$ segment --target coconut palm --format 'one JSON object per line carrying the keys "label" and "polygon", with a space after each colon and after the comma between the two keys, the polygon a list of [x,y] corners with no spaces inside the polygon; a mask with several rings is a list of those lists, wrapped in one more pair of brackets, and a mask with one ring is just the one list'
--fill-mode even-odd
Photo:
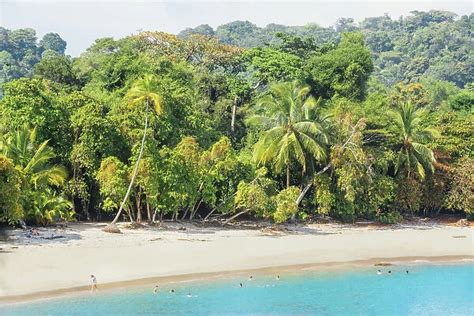
{"label": "coconut palm", "polygon": [[160,115],[163,111],[163,104],[162,99],[158,92],[158,83],[156,77],[152,75],[145,75],[142,79],[136,80],[128,92],[125,97],[131,106],[145,106],[145,116],[144,129],[139,154],[137,158],[130,183],[119,209],[112,223],[115,224],[119,218],[127,201],[137,175],[139,164],[142,157],[146,138],[150,108],[152,108],[156,114]]}
{"label": "coconut palm", "polygon": [[257,102],[257,111],[261,111],[263,115],[255,115],[249,119],[249,123],[261,126],[265,129],[254,148],[253,156],[255,161],[260,164],[271,163],[277,173],[286,169],[286,186],[290,187],[290,163],[295,160],[301,166],[304,173],[316,161],[326,160],[326,146],[328,142],[328,137],[325,127],[329,117],[319,117],[316,112],[317,100],[309,95],[310,89],[307,85],[302,85],[297,82],[286,82],[271,85],[267,93]]}
{"label": "coconut palm", "polygon": [[67,176],[67,172],[63,166],[50,164],[50,161],[56,157],[55,153],[48,145],[48,139],[39,145],[36,144],[37,138],[37,133],[36,128],[30,129],[28,125],[24,125],[19,130],[8,138],[8,140],[4,140],[1,147],[4,154],[14,162],[15,166],[23,177],[23,188],[32,187],[35,191],[41,187],[50,185],[59,186],[63,184]]}
{"label": "coconut palm", "polygon": [[422,143],[431,140],[438,135],[437,131],[431,128],[420,129],[419,125],[421,118],[422,110],[417,108],[410,102],[402,104],[395,110],[390,113],[397,127],[397,132],[400,143],[400,148],[395,165],[395,174],[404,169],[407,173],[407,177],[411,177],[414,171],[421,179],[424,179],[427,172],[434,172],[434,164],[436,161],[432,150]]}

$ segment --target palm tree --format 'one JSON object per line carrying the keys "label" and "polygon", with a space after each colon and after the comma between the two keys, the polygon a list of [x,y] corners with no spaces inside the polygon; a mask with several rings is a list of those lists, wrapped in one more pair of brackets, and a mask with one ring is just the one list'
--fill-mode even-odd
{"label": "palm tree", "polygon": [[4,140],[1,147],[5,155],[13,161],[23,178],[23,185],[25,189],[30,185],[36,190],[43,186],[51,185],[58,186],[62,185],[67,177],[67,171],[63,166],[50,164],[50,161],[56,157],[55,153],[48,145],[48,139],[38,146],[36,145],[37,135],[36,128],[30,129],[28,125],[24,125],[6,141]]}
{"label": "palm tree", "polygon": [[270,87],[268,93],[263,96],[257,104],[257,110],[261,110],[264,115],[255,115],[249,119],[249,123],[261,125],[265,130],[256,144],[253,153],[254,160],[259,164],[272,163],[275,171],[282,172],[286,168],[286,186],[290,187],[290,165],[293,160],[297,161],[302,167],[303,174],[316,161],[326,160],[326,145],[328,141],[328,136],[324,129],[329,117],[319,117],[315,110],[318,103],[314,97],[309,96],[310,88],[306,85],[301,85],[296,82],[275,83]]}
{"label": "palm tree", "polygon": [[48,145],[48,139],[37,146],[37,133],[36,128],[30,129],[28,125],[24,125],[9,137],[0,139],[0,150],[4,155],[12,160],[21,177],[22,193],[20,199],[20,203],[22,207],[26,212],[27,217],[33,219],[42,224],[53,220],[53,218],[62,217],[69,220],[74,212],[68,211],[73,205],[56,193],[51,188],[51,186],[61,186],[65,181],[67,177],[67,171],[63,166],[51,164],[51,160],[56,157],[53,151]]}
{"label": "palm tree", "polygon": [[422,143],[437,136],[438,132],[431,128],[419,129],[420,117],[422,113],[422,109],[417,109],[410,101],[399,106],[399,108],[390,113],[393,118],[396,125],[401,147],[395,165],[395,174],[405,167],[407,173],[407,177],[411,177],[413,169],[421,179],[424,179],[427,171],[434,172],[434,164],[436,161],[432,150]]}
{"label": "palm tree", "polygon": [[148,125],[149,111],[151,105],[157,115],[161,114],[163,111],[163,104],[161,96],[157,93],[158,89],[158,82],[155,76],[151,75],[146,75],[141,79],[135,81],[131,88],[125,96],[131,106],[138,106],[145,105],[145,116],[144,129],[139,154],[135,165],[130,183],[119,209],[114,219],[111,224],[115,224],[119,218],[127,201],[137,174],[138,167],[143,154],[143,153]]}

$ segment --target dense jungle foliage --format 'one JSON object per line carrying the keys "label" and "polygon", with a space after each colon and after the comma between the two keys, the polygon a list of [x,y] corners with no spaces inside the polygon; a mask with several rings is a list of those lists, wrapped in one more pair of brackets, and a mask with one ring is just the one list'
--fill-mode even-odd
{"label": "dense jungle foliage", "polygon": [[387,16],[368,18],[356,25],[352,19],[340,19],[333,29],[312,25],[293,27],[273,24],[260,28],[248,22],[236,21],[213,29],[206,25],[184,30],[178,35],[146,31],[122,39],[100,38],[76,59],[65,55],[66,42],[56,33],[48,33],[39,42],[33,29],[8,30],[0,27],[0,60],[2,88],[0,107],[0,222],[14,225],[20,222],[46,224],[62,220],[127,220],[139,222],[167,219],[209,219],[223,217],[231,220],[244,214],[281,223],[291,219],[325,216],[348,222],[365,219],[394,224],[407,215],[435,216],[441,212],[456,212],[472,218],[474,214],[474,103],[472,30],[474,25],[474,15],[458,17],[448,11],[413,12],[410,16],[394,20]]}

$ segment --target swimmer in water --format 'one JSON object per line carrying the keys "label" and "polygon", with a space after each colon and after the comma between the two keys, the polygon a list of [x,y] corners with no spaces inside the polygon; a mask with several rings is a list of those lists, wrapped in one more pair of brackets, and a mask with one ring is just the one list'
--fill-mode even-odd
{"label": "swimmer in water", "polygon": [[410,271],[406,270],[406,274],[409,274],[409,272]]}
{"label": "swimmer in water", "polygon": [[279,281],[280,280],[280,276],[278,275],[277,274],[276,280]]}
{"label": "swimmer in water", "polygon": [[241,282],[240,285],[241,289],[243,286],[243,284]]}
{"label": "swimmer in water", "polygon": [[192,297],[191,293],[189,293],[188,292],[187,297]]}
{"label": "swimmer in water", "polygon": [[153,289],[153,293],[156,294],[157,294],[159,286],[158,288],[158,285],[156,285]]}
{"label": "swimmer in water", "polygon": [[390,269],[388,272],[390,275],[392,273]]}
{"label": "swimmer in water", "polygon": [[175,291],[176,290],[172,289],[171,288],[170,293],[175,293]]}
{"label": "swimmer in water", "polygon": [[377,272],[377,275],[381,275],[382,273],[381,269],[380,271],[379,269]]}
{"label": "swimmer in water", "polygon": [[253,275],[249,276],[249,281],[252,281],[253,280],[253,276],[251,276]]}

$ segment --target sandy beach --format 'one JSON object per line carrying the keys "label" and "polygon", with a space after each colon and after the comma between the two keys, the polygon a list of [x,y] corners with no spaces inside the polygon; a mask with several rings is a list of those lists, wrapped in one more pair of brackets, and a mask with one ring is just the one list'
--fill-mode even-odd
{"label": "sandy beach", "polygon": [[44,228],[39,229],[40,238],[29,236],[27,231],[19,230],[8,231],[10,238],[5,242],[0,242],[0,302],[31,299],[36,297],[57,295],[61,293],[84,291],[90,284],[90,274],[96,275],[100,286],[105,288],[120,284],[136,285],[159,278],[166,280],[190,279],[208,274],[241,273],[245,270],[269,269],[316,265],[322,267],[352,262],[365,263],[425,260],[461,261],[474,259],[474,231],[472,227],[458,227],[435,223],[402,224],[395,226],[384,226],[325,224],[293,225],[275,229],[269,227],[237,228],[203,227],[191,224],[165,223],[160,227],[133,229],[127,229],[125,224],[121,224],[123,234],[109,234],[100,230],[106,224],[71,224],[64,229]]}

